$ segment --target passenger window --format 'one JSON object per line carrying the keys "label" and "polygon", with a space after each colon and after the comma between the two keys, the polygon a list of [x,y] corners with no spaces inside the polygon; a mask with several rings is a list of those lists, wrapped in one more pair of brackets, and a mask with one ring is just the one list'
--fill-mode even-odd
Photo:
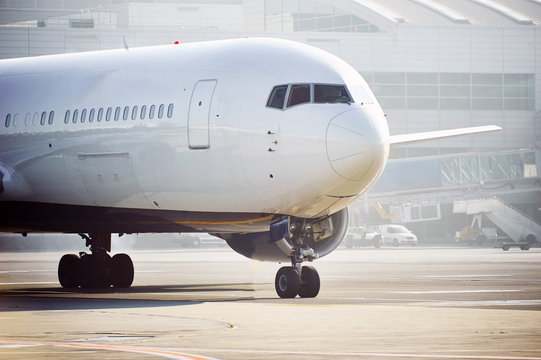
{"label": "passenger window", "polygon": [[351,103],[352,101],[345,87],[340,85],[320,85],[316,84],[314,87],[314,103]]}
{"label": "passenger window", "polygon": [[141,109],[141,113],[140,116],[141,120],[144,120],[146,115],[147,106],[145,105],[143,105]]}
{"label": "passenger window", "polygon": [[11,126],[16,127],[17,127],[18,119],[19,114],[17,113],[16,112],[13,116],[13,117],[12,121]]}
{"label": "passenger window", "polygon": [[47,116],[47,113],[44,111],[43,113],[42,111],[40,123],[41,125],[45,125]]}
{"label": "passenger window", "polygon": [[54,120],[54,111],[51,111],[49,115],[48,124],[51,125],[53,124]]}
{"label": "passenger window", "polygon": [[173,103],[169,104],[167,112],[167,116],[168,118],[172,118],[174,109],[174,105],[172,104]]}
{"label": "passenger window", "polygon": [[39,113],[38,112],[34,112],[33,116],[32,125],[35,126],[36,126],[38,121],[39,115]]}
{"label": "passenger window", "polygon": [[127,105],[124,109],[123,114],[123,120],[127,120],[128,118],[129,112],[129,108]]}
{"label": "passenger window", "polygon": [[267,105],[269,107],[280,109],[283,109],[285,98],[287,91],[287,85],[280,85],[282,86],[278,86],[274,87],[268,100]]}
{"label": "passenger window", "polygon": [[300,85],[292,85],[287,106],[289,107],[304,103],[309,103],[311,99],[310,98],[310,84],[304,84]]}
{"label": "passenger window", "polygon": [[103,117],[103,110],[104,112],[103,108],[100,108],[98,111],[97,118],[97,122],[101,122]]}
{"label": "passenger window", "polygon": [[29,121],[30,121],[31,114],[27,112],[25,118],[25,126],[28,126],[29,125]]}
{"label": "passenger window", "polygon": [[65,118],[64,120],[65,124],[68,124],[69,123],[70,115],[70,110],[67,110],[65,114]]}
{"label": "passenger window", "polygon": [[118,121],[120,117],[120,113],[121,109],[122,108],[118,107],[115,109],[114,120],[117,121]]}
{"label": "passenger window", "polygon": [[162,119],[164,112],[164,104],[161,104],[159,107],[158,114],[158,118],[161,119]]}
{"label": "passenger window", "polygon": [[83,109],[81,113],[81,123],[84,123],[86,120],[87,110],[85,109]]}
{"label": "passenger window", "polygon": [[9,127],[11,119],[11,114],[7,114],[5,122],[5,127]]}
{"label": "passenger window", "polygon": [[152,105],[150,108],[149,115],[149,119],[153,119],[154,118],[155,110],[155,105]]}
{"label": "passenger window", "polygon": [[112,109],[110,106],[107,110],[106,115],[106,121],[110,121],[112,116]]}
{"label": "passenger window", "polygon": [[134,106],[132,110],[131,119],[134,120],[137,118],[138,108],[138,106]]}
{"label": "passenger window", "polygon": [[92,108],[89,113],[89,120],[87,121],[92,122],[93,122],[95,115],[95,110],[96,109]]}
{"label": "passenger window", "polygon": [[72,121],[75,124],[77,122],[78,118],[78,110],[74,110]]}

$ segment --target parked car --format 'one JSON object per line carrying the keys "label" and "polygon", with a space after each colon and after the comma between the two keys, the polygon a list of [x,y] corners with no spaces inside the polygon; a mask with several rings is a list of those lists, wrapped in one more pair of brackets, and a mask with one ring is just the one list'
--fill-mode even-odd
{"label": "parked car", "polygon": [[386,225],[379,225],[378,231],[381,235],[384,245],[391,245],[395,246],[404,245],[409,245],[413,246],[417,245],[418,241],[416,235],[412,233],[409,229],[402,225],[392,224],[388,224]]}
{"label": "parked car", "polygon": [[185,248],[215,247],[222,247],[226,246],[226,242],[222,239],[216,237],[206,233],[181,233],[178,238],[181,246]]}
{"label": "parked car", "polygon": [[349,248],[364,246],[373,246],[377,248],[381,248],[381,243],[382,241],[381,236],[378,232],[373,229],[364,227],[363,225],[358,227],[352,227],[348,228],[348,231],[344,242],[346,247]]}

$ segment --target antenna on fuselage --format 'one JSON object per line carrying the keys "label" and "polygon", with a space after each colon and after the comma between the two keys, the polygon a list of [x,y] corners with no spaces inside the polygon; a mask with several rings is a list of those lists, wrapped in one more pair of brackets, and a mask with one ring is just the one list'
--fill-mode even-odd
{"label": "antenna on fuselage", "polygon": [[125,35],[123,35],[123,40],[124,48],[127,50],[125,51],[129,51],[129,48]]}

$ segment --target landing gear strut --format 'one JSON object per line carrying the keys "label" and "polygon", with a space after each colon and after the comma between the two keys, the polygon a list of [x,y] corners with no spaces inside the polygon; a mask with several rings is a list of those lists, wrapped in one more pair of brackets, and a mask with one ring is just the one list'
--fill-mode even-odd
{"label": "landing gear strut", "polygon": [[292,223],[289,227],[289,241],[292,246],[290,259],[293,266],[289,266],[280,268],[275,277],[275,288],[279,297],[284,298],[294,298],[298,295],[303,298],[312,298],[318,295],[320,288],[320,279],[317,270],[311,266],[302,266],[302,262],[306,260],[311,261],[317,257],[314,251],[309,245],[314,239],[312,228],[306,220],[302,220]]}
{"label": "landing gear strut", "polygon": [[125,254],[117,254],[112,257],[109,254],[111,247],[111,233],[92,233],[79,235],[86,240],[86,244],[89,248],[91,253],[80,252],[79,256],[72,254],[67,254],[62,257],[59,263],[58,270],[58,276],[61,286],[65,288],[75,288],[80,286],[82,288],[106,288],[112,286],[119,288],[132,286],[134,274],[134,268],[130,257]]}

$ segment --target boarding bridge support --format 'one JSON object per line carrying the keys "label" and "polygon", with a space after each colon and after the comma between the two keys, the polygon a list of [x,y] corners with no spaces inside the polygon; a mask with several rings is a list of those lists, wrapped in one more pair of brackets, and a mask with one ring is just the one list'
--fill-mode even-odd
{"label": "boarding bridge support", "polygon": [[497,198],[490,198],[488,199],[464,200],[455,201],[453,205],[453,212],[458,213],[465,213],[470,215],[483,214],[489,219],[512,239],[514,243],[503,243],[502,248],[507,251],[510,246],[519,246],[524,250],[529,249],[529,246],[536,242],[541,241],[541,225],[536,222],[521,211],[510,206]]}

